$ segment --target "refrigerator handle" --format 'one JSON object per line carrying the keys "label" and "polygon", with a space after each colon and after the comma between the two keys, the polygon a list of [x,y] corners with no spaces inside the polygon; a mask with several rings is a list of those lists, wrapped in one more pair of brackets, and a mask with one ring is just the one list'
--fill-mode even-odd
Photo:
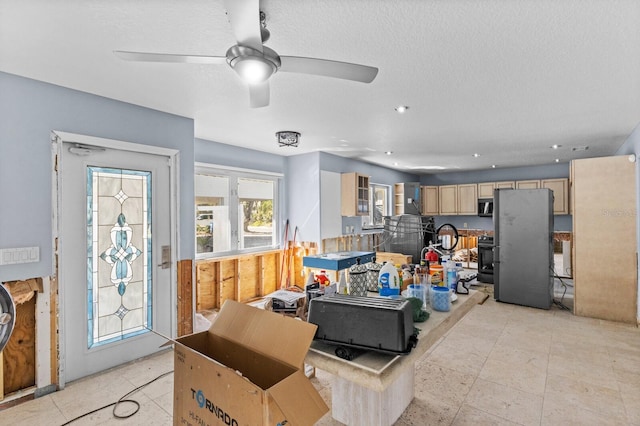
{"label": "refrigerator handle", "polygon": [[493,256],[493,261],[494,265],[498,263],[500,263],[499,260],[500,246],[496,245],[495,244],[492,248]]}

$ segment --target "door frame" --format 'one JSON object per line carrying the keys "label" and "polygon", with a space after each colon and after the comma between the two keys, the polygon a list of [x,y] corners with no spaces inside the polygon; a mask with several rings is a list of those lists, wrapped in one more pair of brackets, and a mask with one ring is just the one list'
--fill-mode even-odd
{"label": "door frame", "polygon": [[[64,299],[65,286],[59,279],[59,272],[60,252],[58,243],[59,237],[59,223],[61,211],[61,170],[64,166],[61,161],[62,148],[64,143],[77,143],[83,145],[108,148],[112,150],[128,151],[163,156],[168,158],[168,162],[170,182],[169,195],[170,209],[170,242],[171,246],[170,287],[170,301],[172,309],[170,311],[171,336],[162,336],[168,338],[175,338],[177,334],[177,261],[180,257],[178,241],[178,204],[179,188],[178,183],[180,150],[83,135],[53,130],[51,134],[52,150],[52,201],[53,205],[52,230],[53,275],[57,285],[57,295],[51,305],[58,315],[56,324],[57,336],[52,342],[53,347],[51,355],[53,361],[55,354],[55,347],[58,348],[56,369],[59,389],[64,389],[66,382],[64,367],[66,357],[64,321],[65,312],[60,307],[60,301]],[[55,328],[51,325],[52,335]],[[45,352],[42,356],[49,357]],[[52,292],[51,297],[56,293]],[[51,369],[55,368],[52,364]]]}

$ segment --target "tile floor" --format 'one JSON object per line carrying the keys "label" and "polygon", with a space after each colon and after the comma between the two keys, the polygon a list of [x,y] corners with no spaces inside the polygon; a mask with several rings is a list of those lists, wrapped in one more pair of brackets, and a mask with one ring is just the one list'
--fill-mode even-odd
{"label": "tile floor", "polygon": [[[499,303],[490,298],[483,304],[477,306],[422,358],[416,369],[415,397],[396,424],[401,426],[412,425],[640,425],[640,330],[632,326],[576,316],[556,307],[548,311]],[[136,387],[172,369],[172,352],[163,353],[71,384],[64,390],[0,411],[0,425],[61,425],[80,414],[115,401]],[[140,412],[123,421],[112,417],[111,409],[105,409],[73,423],[77,425],[172,425],[172,375],[167,375],[131,396],[141,404]],[[313,382],[330,405],[330,377],[319,370]],[[317,425],[340,425],[327,414]],[[120,409],[121,414],[131,413],[132,405],[125,405]]]}

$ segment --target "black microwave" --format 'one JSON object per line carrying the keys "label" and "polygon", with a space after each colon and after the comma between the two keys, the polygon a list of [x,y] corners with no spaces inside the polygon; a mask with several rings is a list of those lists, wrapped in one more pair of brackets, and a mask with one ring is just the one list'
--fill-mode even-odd
{"label": "black microwave", "polygon": [[493,199],[479,199],[478,202],[478,216],[485,217],[492,217],[493,215]]}

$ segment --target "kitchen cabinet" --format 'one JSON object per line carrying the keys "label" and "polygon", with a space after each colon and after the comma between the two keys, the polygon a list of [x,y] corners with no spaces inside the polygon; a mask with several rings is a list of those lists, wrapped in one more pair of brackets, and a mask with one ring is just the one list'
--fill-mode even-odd
{"label": "kitchen cabinet", "polygon": [[552,190],[554,195],[554,205],[553,210],[555,215],[570,214],[569,203],[569,183],[567,178],[562,179],[547,179],[541,180],[541,188],[548,188]]}
{"label": "kitchen cabinet", "polygon": [[341,176],[341,212],[342,216],[365,216],[369,215],[369,177],[358,173],[343,173]]}
{"label": "kitchen cabinet", "polygon": [[522,181],[517,181],[515,182],[516,186],[516,189],[538,189],[541,187],[540,184],[540,180],[524,180]]}
{"label": "kitchen cabinet", "polygon": [[506,188],[515,189],[515,181],[502,181],[500,182],[495,182],[495,189],[499,189]]}
{"label": "kitchen cabinet", "polygon": [[458,192],[457,185],[444,185],[438,187],[439,203],[439,215],[457,215],[457,202]]}
{"label": "kitchen cabinet", "polygon": [[571,193],[573,233],[574,314],[583,316],[637,324],[638,281],[636,223],[637,197],[635,156],[613,156],[612,157],[581,159],[571,161]]}
{"label": "kitchen cabinet", "polygon": [[482,183],[478,183],[478,198],[493,198],[493,194],[495,186],[495,182],[484,182]]}
{"label": "kitchen cabinet", "polygon": [[438,186],[421,186],[422,200],[422,215],[439,215],[439,202]]}
{"label": "kitchen cabinet", "polygon": [[478,207],[477,184],[464,184],[460,185],[457,185],[457,214],[462,215],[477,215],[477,211]]}

